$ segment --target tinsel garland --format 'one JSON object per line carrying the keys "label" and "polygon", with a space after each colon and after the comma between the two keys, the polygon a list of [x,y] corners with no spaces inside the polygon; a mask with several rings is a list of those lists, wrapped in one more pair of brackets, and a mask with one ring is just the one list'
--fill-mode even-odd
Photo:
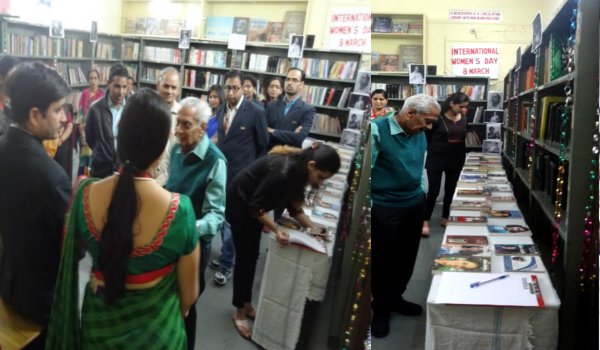
{"label": "tinsel garland", "polygon": [[598,200],[598,177],[599,165],[598,161],[599,151],[599,134],[600,112],[600,105],[596,111],[596,117],[595,127],[593,135],[593,142],[591,162],[591,168],[588,179],[588,195],[586,200],[584,226],[581,258],[579,268],[579,284],[581,292],[592,291],[596,288],[598,279],[598,247],[599,241],[598,237],[599,223]]}
{"label": "tinsel garland", "polygon": [[[527,164],[528,178],[529,185],[532,186],[533,184],[533,164],[535,153],[535,132],[536,128],[537,120],[538,90],[535,88],[533,96],[533,102],[531,110],[531,115],[529,116],[530,132],[528,144],[528,160]],[[539,78],[540,74],[539,69],[534,69],[534,86],[539,87]],[[540,54],[536,52],[535,57],[535,67],[540,67]],[[536,50],[536,51],[540,49],[539,46]]]}
{"label": "tinsel garland", "polygon": [[564,89],[566,97],[563,111],[560,118],[560,141],[559,156],[558,173],[556,185],[556,196],[554,206],[554,218],[552,238],[552,244],[551,264],[554,268],[558,262],[559,250],[559,231],[561,220],[561,214],[564,183],[566,168],[567,132],[569,128],[569,118],[570,120],[573,98],[572,93],[573,77],[571,74],[575,71],[574,60],[574,45],[576,40],[577,18],[577,10],[578,0],[574,0],[574,7],[570,21],[570,34],[568,40],[568,51],[567,74],[571,75],[567,81]]}

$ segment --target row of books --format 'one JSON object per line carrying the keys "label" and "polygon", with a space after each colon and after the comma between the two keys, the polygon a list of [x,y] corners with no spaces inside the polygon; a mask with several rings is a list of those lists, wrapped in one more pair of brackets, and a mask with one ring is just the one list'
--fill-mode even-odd
{"label": "row of books", "polygon": [[465,143],[467,147],[471,147],[480,146],[482,145],[482,140],[480,134],[475,130],[468,130],[466,134],[465,139]]}
{"label": "row of books", "polygon": [[114,47],[112,44],[108,43],[104,43],[98,42],[96,45],[96,49],[95,56],[96,58],[105,59],[114,59],[116,58],[114,52]]}
{"label": "row of books", "polygon": [[379,89],[383,89],[388,93],[388,98],[405,99],[416,94],[424,93],[439,100],[444,100],[453,93],[459,91],[463,92],[468,95],[471,100],[485,100],[485,85],[468,85],[446,84],[436,84],[414,85],[406,83],[394,84],[372,83],[372,90]]}
{"label": "row of books", "polygon": [[[502,272],[545,272],[543,264],[540,260],[538,249],[530,240],[531,231],[524,221],[521,213],[516,205],[516,201],[501,163],[500,155],[480,153],[469,153],[459,179],[454,200],[451,205],[451,214],[448,220],[448,234],[434,262],[432,273],[436,274],[444,271],[455,272],[491,272],[493,259],[501,259]],[[466,230],[471,234],[458,234]],[[466,227],[476,227],[479,229],[471,230]],[[490,244],[490,238],[494,238],[494,244]]]}
{"label": "row of books", "polygon": [[136,42],[126,41],[122,43],[122,59],[131,60],[137,60],[139,57],[139,52],[140,44]]}
{"label": "row of books", "polygon": [[[302,11],[286,11],[283,21],[271,21],[267,19],[259,18],[246,18],[248,21],[248,29],[247,40],[251,42],[269,42],[274,43],[287,42],[291,34],[302,35],[305,21],[306,12]],[[231,33],[234,23],[234,17],[226,17],[222,16],[216,17],[206,17],[206,24],[204,33],[206,38],[216,40],[227,40],[228,35]]]}
{"label": "row of books", "polygon": [[99,64],[94,67],[98,70],[99,76],[99,83],[102,84],[107,84],[110,72],[111,65],[107,64]]}
{"label": "row of books", "polygon": [[337,88],[320,86],[314,86],[306,85],[303,90],[302,93],[303,100],[308,103],[314,105],[335,106],[340,108],[345,107],[346,103],[351,92],[351,88],[349,87],[341,89]]}
{"label": "row of books", "polygon": [[180,49],[176,49],[161,47],[157,47],[145,46],[144,49],[144,59],[147,60],[161,62],[167,62],[175,64],[181,64],[182,60],[181,51]]}
{"label": "row of books", "polygon": [[291,67],[289,59],[286,57],[257,54],[249,54],[249,61],[248,59],[247,69],[257,71],[276,73],[278,74],[285,75],[290,67]]}
{"label": "row of books", "polygon": [[218,68],[222,68],[226,67],[227,61],[227,51],[219,50],[208,50],[191,47],[189,54],[188,61],[189,64],[209,66]]}
{"label": "row of books", "polygon": [[84,41],[74,38],[56,39],[43,35],[31,36],[11,33],[7,35],[7,52],[12,55],[43,57],[54,57],[52,56],[75,58],[84,58]]}
{"label": "row of books", "polygon": [[[547,140],[552,141],[557,143],[560,142],[561,134],[561,121],[564,108],[565,96],[546,96],[541,99],[541,111],[538,131],[537,136],[541,141]],[[568,120],[565,129],[567,140],[567,144],[569,144],[570,132],[570,123]]]}
{"label": "row of books", "polygon": [[129,76],[133,78],[135,80],[133,81],[138,81],[138,65],[136,64],[124,64],[124,67],[128,70]]}
{"label": "row of books", "polygon": [[401,18],[397,18],[389,16],[374,16],[372,20],[372,32],[377,33],[407,33],[422,34],[423,30],[423,25],[422,21],[416,21],[411,19]]}
{"label": "row of books", "polygon": [[564,182],[562,188],[558,189],[557,186],[558,182],[559,160],[556,155],[546,152],[541,151],[535,158],[533,166],[536,175],[532,185],[532,189],[544,192],[549,197],[552,204],[556,201],[556,194],[557,190],[561,190],[563,194],[561,203],[562,208],[566,208],[568,195],[568,164],[567,162],[564,178]]}
{"label": "row of books", "polygon": [[341,135],[342,130],[339,119],[326,114],[316,113],[313,118],[313,124],[312,122],[311,132],[331,134],[334,135]]}
{"label": "row of books", "polygon": [[79,102],[81,98],[82,94],[82,90],[72,90],[72,92],[67,98],[67,99],[66,103],[71,105],[73,108],[74,113],[77,114],[78,112],[79,106]]}
{"label": "row of books", "polygon": [[141,72],[140,80],[144,80],[152,82],[156,82],[160,76],[161,69],[157,68],[152,68],[144,66],[143,65]]}
{"label": "row of books", "polygon": [[209,89],[213,85],[224,85],[224,74],[208,71],[189,69],[185,69],[183,77],[183,86],[202,89]]}
{"label": "row of books", "polygon": [[60,62],[58,62],[55,67],[58,74],[70,85],[74,85],[87,84],[86,75],[82,69],[79,65],[67,64]]}

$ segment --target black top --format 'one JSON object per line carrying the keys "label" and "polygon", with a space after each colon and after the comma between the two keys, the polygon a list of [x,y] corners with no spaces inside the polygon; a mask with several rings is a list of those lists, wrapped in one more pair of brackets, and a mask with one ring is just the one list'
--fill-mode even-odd
{"label": "black top", "polygon": [[256,217],[276,208],[282,208],[287,207],[289,212],[293,215],[299,212],[302,203],[306,181],[299,177],[297,168],[287,155],[268,155],[259,159],[241,172],[234,178],[227,191],[226,208],[227,221],[231,221],[239,215],[246,216],[250,215]]}
{"label": "black top", "polygon": [[459,121],[454,122],[449,119],[442,113],[431,130],[427,132],[428,143],[427,158],[425,167],[430,169],[435,168],[460,170],[464,164],[466,148],[465,143],[467,120],[465,115]]}
{"label": "black top", "polygon": [[71,190],[71,184],[65,172],[60,165],[48,156],[40,140],[28,132],[15,127],[10,127],[6,135],[0,139],[0,233],[4,246],[4,253],[0,275],[0,287],[3,300],[19,314],[43,325],[47,324],[53,297],[53,291],[58,271],[60,257],[61,235],[67,204]]}

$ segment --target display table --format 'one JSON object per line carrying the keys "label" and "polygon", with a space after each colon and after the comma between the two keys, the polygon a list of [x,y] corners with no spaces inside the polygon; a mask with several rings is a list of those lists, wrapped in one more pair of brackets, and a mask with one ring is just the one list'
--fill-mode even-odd
{"label": "display table", "polygon": [[327,243],[328,254],[323,254],[293,245],[282,247],[275,241],[273,235],[269,235],[268,249],[258,302],[257,313],[254,325],[252,337],[254,342],[266,349],[277,350],[294,350],[300,333],[306,300],[322,301],[325,297],[333,249],[335,242]]}
{"label": "display table", "polygon": [[[425,348],[429,350],[449,349],[447,350],[465,349],[556,349],[558,338],[558,317],[560,302],[547,273],[535,273],[538,277],[542,294],[545,304],[545,308],[529,307],[508,307],[465,305],[449,305],[436,303],[441,275],[434,275],[432,281],[427,300],[427,316]],[[447,226],[445,235],[489,235],[486,226],[456,226]],[[493,251],[494,244],[507,243],[533,244],[530,236],[516,237],[487,236]],[[496,273],[503,272],[502,265],[502,257],[492,254],[491,272]],[[518,210],[515,204],[500,204],[494,209]],[[450,215],[479,215],[478,212],[456,211],[451,211]],[[523,276],[524,272],[509,273],[510,275]],[[467,198],[455,197],[455,200],[466,200]],[[489,224],[494,224],[494,219],[489,219]]]}

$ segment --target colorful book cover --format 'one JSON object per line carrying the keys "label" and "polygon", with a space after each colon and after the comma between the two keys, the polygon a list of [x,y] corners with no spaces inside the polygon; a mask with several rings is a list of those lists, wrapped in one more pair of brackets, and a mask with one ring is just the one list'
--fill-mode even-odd
{"label": "colorful book cover", "polygon": [[383,16],[377,16],[372,18],[372,32],[377,33],[390,33],[392,30],[392,21],[391,17]]}
{"label": "colorful book cover", "polygon": [[500,255],[538,255],[539,252],[535,244],[494,244],[494,250],[495,254]]}
{"label": "colorful book cover", "polygon": [[305,11],[286,11],[284,19],[284,24],[285,22],[283,33],[284,38],[286,41],[289,40],[291,35],[303,35],[305,21],[306,13]]}
{"label": "colorful book cover", "polygon": [[210,16],[212,17],[207,17],[204,36],[208,39],[217,40],[227,40],[231,32],[232,26],[233,28],[234,17],[214,17]]}
{"label": "colorful book cover", "polygon": [[249,30],[248,34],[247,41],[260,42],[267,42],[267,34],[268,20],[264,19],[253,18],[250,19]]}
{"label": "colorful book cover", "polygon": [[439,255],[446,255],[469,256],[475,256],[473,255],[482,256],[490,256],[490,250],[489,246],[485,245],[469,244],[463,244],[451,245],[443,244],[440,248]]}
{"label": "colorful book cover", "polygon": [[447,235],[445,245],[462,245],[466,244],[473,245],[488,245],[488,240],[486,236],[478,235]]}
{"label": "colorful book cover", "polygon": [[283,33],[284,23],[282,22],[268,22],[266,34],[267,34],[267,41],[272,43],[276,43],[284,41]]}
{"label": "colorful book cover", "polygon": [[474,189],[466,188],[460,188],[462,189],[457,189],[457,196],[488,196],[489,192],[479,188],[472,188]]}
{"label": "colorful book cover", "polygon": [[412,64],[423,64],[423,45],[399,45],[399,71],[408,71],[409,65]]}
{"label": "colorful book cover", "polygon": [[487,201],[453,201],[450,207],[451,209],[458,210],[464,210],[483,211],[487,211],[491,210],[491,202]]}
{"label": "colorful book cover", "polygon": [[527,226],[521,225],[488,225],[487,227],[490,235],[516,236],[531,236],[531,231]]}
{"label": "colorful book cover", "polygon": [[504,265],[504,272],[546,272],[541,262],[539,257],[535,256],[515,256],[507,255],[503,257]]}
{"label": "colorful book cover", "polygon": [[489,198],[491,202],[516,202],[516,198],[512,195],[500,195],[498,196],[490,196]]}
{"label": "colorful book cover", "polygon": [[482,225],[486,225],[487,223],[487,217],[483,216],[449,216],[447,223],[449,225],[475,225],[477,226]]}
{"label": "colorful book cover", "polygon": [[487,216],[491,218],[521,218],[523,217],[520,211],[516,210],[492,210],[488,212]]}
{"label": "colorful book cover", "polygon": [[491,257],[469,256],[463,256],[441,255],[435,258],[431,273],[437,274],[443,272],[491,272]]}

